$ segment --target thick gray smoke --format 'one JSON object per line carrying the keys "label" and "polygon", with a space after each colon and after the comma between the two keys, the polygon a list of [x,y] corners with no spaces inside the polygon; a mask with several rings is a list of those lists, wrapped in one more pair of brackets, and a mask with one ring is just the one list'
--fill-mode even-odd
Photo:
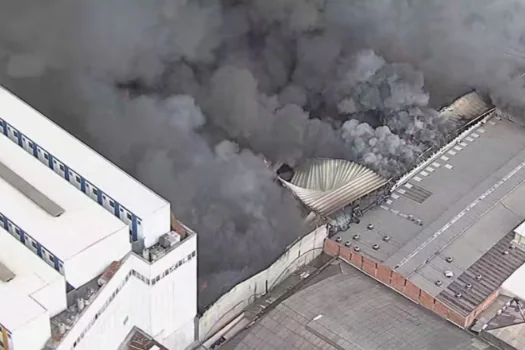
{"label": "thick gray smoke", "polygon": [[[474,87],[489,93],[502,105],[522,107],[523,83],[520,76],[525,52],[523,41],[523,8],[518,1],[460,0],[432,0],[417,2],[409,0],[77,0],[17,0],[0,0],[0,82],[168,199],[176,216],[199,233],[199,278],[208,285],[200,291],[200,304],[206,304],[236,283],[270,264],[295,239],[305,232],[297,202],[278,186],[260,156],[294,165],[309,157],[338,157],[358,161],[391,178],[409,169],[426,148],[441,144],[453,126],[431,109]],[[424,76],[430,84],[425,92]]]}

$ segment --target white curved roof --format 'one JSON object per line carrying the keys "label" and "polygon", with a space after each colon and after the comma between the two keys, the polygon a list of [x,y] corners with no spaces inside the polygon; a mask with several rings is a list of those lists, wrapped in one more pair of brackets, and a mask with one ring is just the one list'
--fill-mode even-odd
{"label": "white curved roof", "polygon": [[371,170],[361,165],[344,160],[328,159],[318,159],[310,161],[302,166],[295,169],[295,173],[290,183],[281,179],[281,182],[295,194],[303,203],[314,211],[324,216],[329,215],[343,208],[349,204],[371,192],[385,185],[388,181]]}
{"label": "white curved roof", "polygon": [[439,113],[443,116],[446,116],[450,118],[456,119],[460,118],[469,120],[475,118],[492,109],[492,106],[485,102],[484,100],[477,92],[473,91],[461,97],[456,100],[450,105],[442,109]]}

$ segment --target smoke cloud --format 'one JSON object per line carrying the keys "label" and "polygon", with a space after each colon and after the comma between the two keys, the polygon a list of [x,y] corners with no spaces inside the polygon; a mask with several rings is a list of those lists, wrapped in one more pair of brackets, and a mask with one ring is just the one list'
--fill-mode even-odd
{"label": "smoke cloud", "polygon": [[365,164],[386,177],[396,177],[410,168],[426,148],[442,144],[454,126],[432,109],[473,88],[490,94],[500,106],[523,108],[523,62],[525,58],[523,8],[520,1],[461,0],[395,1],[373,0],[132,0],[18,1],[0,0],[0,82],[170,201],[175,215],[199,233],[199,279],[203,282],[199,300],[201,306],[212,301],[235,284],[270,264],[292,241],[306,232],[297,202],[277,184],[260,156],[294,165],[309,157],[345,158]]}

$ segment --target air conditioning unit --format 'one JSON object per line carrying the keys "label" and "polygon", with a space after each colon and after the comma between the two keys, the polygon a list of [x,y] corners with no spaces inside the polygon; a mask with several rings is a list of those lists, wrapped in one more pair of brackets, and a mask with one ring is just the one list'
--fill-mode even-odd
{"label": "air conditioning unit", "polygon": [[180,242],[180,236],[176,234],[167,233],[169,234],[165,234],[160,237],[159,240],[160,245],[164,248],[169,248]]}

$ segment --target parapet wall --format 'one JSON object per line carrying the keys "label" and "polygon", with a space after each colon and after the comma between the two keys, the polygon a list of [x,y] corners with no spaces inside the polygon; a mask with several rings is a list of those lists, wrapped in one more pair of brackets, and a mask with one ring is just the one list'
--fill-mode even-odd
{"label": "parapet wall", "polygon": [[332,240],[326,239],[324,246],[324,252],[331,256],[338,257],[388,287],[414,302],[428,309],[441,317],[462,328],[467,328],[474,322],[476,317],[484,310],[495,300],[499,293],[499,289],[493,293],[470,314],[465,316],[454,310],[446,304],[438,300],[423,290],[418,287],[399,273],[368,258]]}

